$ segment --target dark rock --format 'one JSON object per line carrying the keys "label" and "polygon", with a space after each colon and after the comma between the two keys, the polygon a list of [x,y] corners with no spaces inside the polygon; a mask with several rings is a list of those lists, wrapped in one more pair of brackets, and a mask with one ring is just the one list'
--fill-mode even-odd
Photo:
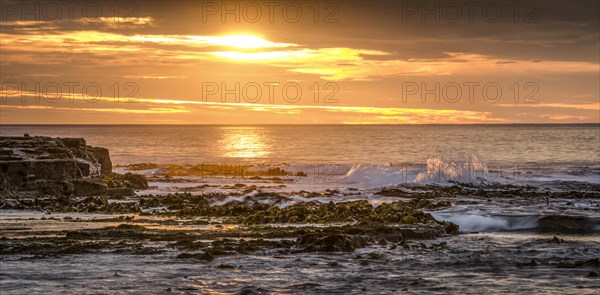
{"label": "dark rock", "polygon": [[264,294],[268,294],[268,292],[263,292],[260,290],[258,290],[250,286],[245,286],[247,287],[243,287],[240,291],[235,294],[238,295],[255,295]]}
{"label": "dark rock", "polygon": [[39,180],[35,180],[35,189],[41,193],[45,195],[70,195],[74,193],[74,187],[73,183],[66,181],[55,181],[49,180],[41,179]]}
{"label": "dark rock", "polygon": [[[3,175],[3,186],[20,188],[24,187],[28,180],[36,180],[40,179],[55,180],[65,180],[78,178],[82,177],[81,172],[74,160],[65,160],[59,159],[57,160],[38,160],[16,161],[0,161],[0,175]],[[28,175],[32,176],[28,179]]]}
{"label": "dark rock", "polygon": [[[29,191],[36,190],[43,195],[67,196],[74,193],[86,195],[95,194],[102,194],[107,191],[98,176],[111,173],[112,165],[107,149],[88,146],[83,138],[70,138],[32,137],[26,137],[0,137],[0,187],[4,188],[3,193],[9,192],[19,194]],[[141,181],[136,179],[135,184],[142,187]],[[90,176],[94,181],[82,180]]]}
{"label": "dark rock", "polygon": [[104,195],[108,191],[108,187],[106,183],[99,179],[76,179],[72,181],[74,187],[74,191],[75,195],[80,196],[89,196]]}
{"label": "dark rock", "polygon": [[587,260],[571,261],[573,262],[565,261],[561,261],[557,263],[553,263],[555,264],[557,268],[573,268],[586,266],[587,267],[600,267],[600,259],[598,258],[595,258]]}
{"label": "dark rock", "polygon": [[177,258],[186,259],[197,259],[202,260],[209,261],[213,260],[216,256],[228,254],[227,252],[219,249],[208,249],[208,250],[202,253],[182,253],[177,256]]}
{"label": "dark rock", "polygon": [[528,266],[536,266],[539,264],[533,259],[531,259],[529,263],[525,264]]}
{"label": "dark rock", "polygon": [[129,187],[136,189],[146,189],[148,188],[148,184],[146,179],[144,176],[135,174],[127,173],[122,177],[129,183]]}
{"label": "dark rock", "polygon": [[21,158],[16,155],[15,155],[13,150],[5,149],[1,147],[0,148],[0,161],[9,161],[20,160]]}
{"label": "dark rock", "polygon": [[351,252],[358,248],[367,244],[364,240],[357,236],[355,236],[340,234],[323,235],[319,233],[310,233],[299,237],[296,242],[297,246],[302,249],[303,252]]}
{"label": "dark rock", "polygon": [[447,222],[445,221],[441,223],[445,225],[445,230],[447,234],[459,234],[459,226],[451,222]]}
{"label": "dark rock", "polygon": [[553,243],[560,243],[565,241],[562,239],[557,238],[559,237],[554,236],[553,239],[552,239],[548,242]]}
{"label": "dark rock", "polygon": [[86,146],[86,142],[85,139],[81,138],[59,138],[59,139],[63,144],[65,146],[69,148],[78,149],[79,149]]}
{"label": "dark rock", "polygon": [[88,149],[90,150],[95,157],[97,161],[100,165],[100,171],[102,175],[106,175],[112,172],[112,164],[109,153],[108,149],[99,147],[89,147]]}
{"label": "dark rock", "polygon": [[111,188],[107,190],[106,195],[113,197],[121,198],[122,197],[135,196],[135,192],[133,188]]}
{"label": "dark rock", "polygon": [[234,268],[234,266],[225,264],[219,264],[221,265],[217,266],[217,268],[226,269],[230,269]]}
{"label": "dark rock", "polygon": [[73,158],[73,156],[72,152],[68,148],[60,147],[46,147],[42,148],[37,149],[39,150],[35,150],[35,154],[40,154],[47,153],[51,159],[68,159]]}
{"label": "dark rock", "polygon": [[142,175],[140,175],[129,173],[124,174],[110,173],[104,177],[108,184],[110,188],[123,188],[144,189],[148,189],[147,179]]}
{"label": "dark rock", "polygon": [[90,164],[84,162],[78,161],[77,164],[82,176],[85,177],[89,177],[90,175]]}
{"label": "dark rock", "polygon": [[584,216],[553,215],[545,216],[538,220],[538,226],[537,230],[544,233],[554,233],[577,234],[583,234],[590,233],[594,232],[594,228],[599,225],[598,221]]}

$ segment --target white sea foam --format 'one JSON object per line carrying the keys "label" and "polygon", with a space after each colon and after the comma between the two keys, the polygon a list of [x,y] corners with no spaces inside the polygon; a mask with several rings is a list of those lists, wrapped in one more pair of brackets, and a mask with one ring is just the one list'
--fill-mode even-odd
{"label": "white sea foam", "polygon": [[457,161],[448,160],[443,157],[439,156],[428,157],[426,163],[426,171],[419,173],[414,180],[414,182],[421,183],[445,183],[449,181],[454,181],[468,183],[481,182],[488,174],[488,168],[476,155],[472,154],[468,155],[465,155],[464,159]]}
{"label": "white sea foam", "polygon": [[384,166],[378,165],[355,165],[350,170],[341,180],[342,183],[356,183],[364,185],[368,187],[377,187],[397,185],[407,183],[430,184],[447,184],[451,181],[467,183],[476,183],[484,181],[488,173],[488,167],[475,155],[466,155],[461,161],[454,161],[448,160],[441,156],[432,156],[427,158],[426,165],[388,165]]}
{"label": "white sea foam", "polygon": [[403,168],[398,168],[391,166],[367,165],[354,165],[346,175],[340,181],[341,183],[354,184],[361,184],[370,187],[377,187],[395,185],[408,182],[410,177],[415,177],[408,174],[407,170]]}
{"label": "white sea foam", "polygon": [[475,184],[494,184],[533,185],[558,184],[565,181],[595,184],[600,184],[600,172],[596,169],[586,167],[576,169],[571,173],[548,170],[534,169],[527,170],[522,167],[516,170],[513,163],[507,163],[503,166],[498,163],[494,163],[494,170],[489,169],[487,164],[474,154],[469,154],[458,160],[450,160],[443,156],[431,156],[426,159],[426,164],[422,165],[408,164],[380,165],[355,165],[340,179],[340,183],[358,185],[372,188],[408,184],[431,184],[446,185],[455,182]]}
{"label": "white sea foam", "polygon": [[438,220],[449,221],[454,223],[458,225],[461,231],[471,232],[472,231],[500,230],[506,230],[510,229],[510,226],[508,220],[498,217],[477,215],[467,214],[448,214],[432,213],[432,216]]}

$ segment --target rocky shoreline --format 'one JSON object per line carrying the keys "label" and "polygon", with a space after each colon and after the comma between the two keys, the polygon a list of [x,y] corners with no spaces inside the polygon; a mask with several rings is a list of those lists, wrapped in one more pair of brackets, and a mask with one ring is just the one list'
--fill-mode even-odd
{"label": "rocky shoreline", "polygon": [[[227,194],[214,193],[198,195],[180,193],[165,195],[136,195],[136,191],[148,188],[147,180],[142,175],[113,173],[108,149],[88,146],[83,138],[23,137],[0,137],[0,175],[2,180],[0,194],[0,210],[32,210],[46,213],[42,220],[66,228],[48,232],[23,223],[21,230],[17,227],[3,227],[0,233],[1,255],[33,255],[37,257],[111,251],[141,254],[153,254],[176,249],[180,252],[178,258],[209,260],[217,256],[249,253],[261,250],[274,249],[283,253],[310,252],[351,252],[359,248],[374,244],[394,247],[410,247],[411,240],[428,239],[458,234],[458,228],[454,223],[437,221],[430,215],[421,210],[451,205],[420,198],[375,206],[366,201],[331,203],[306,202],[285,207],[257,202],[214,205],[215,201],[227,198]],[[115,216],[107,226],[92,229],[72,227],[81,218],[86,218],[86,214],[109,214]],[[260,193],[257,197],[285,198],[274,193]],[[213,226],[211,230],[194,230],[186,227]],[[60,220],[54,219],[55,214],[68,214]],[[87,220],[93,224],[107,220]],[[160,246],[147,246],[159,242]]]}

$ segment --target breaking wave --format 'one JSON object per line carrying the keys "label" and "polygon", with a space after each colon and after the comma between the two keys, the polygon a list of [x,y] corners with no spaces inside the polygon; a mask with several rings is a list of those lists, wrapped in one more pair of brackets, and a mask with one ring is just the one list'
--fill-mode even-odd
{"label": "breaking wave", "polygon": [[437,184],[442,185],[455,183],[484,184],[528,184],[532,185],[572,183],[595,184],[600,184],[600,169],[596,166],[566,167],[562,165],[540,165],[532,163],[498,162],[486,163],[473,153],[465,156],[458,160],[451,160],[441,156],[429,156],[424,164],[353,165],[346,175],[341,178],[341,183],[364,185],[368,187],[380,187],[407,184]]}
{"label": "breaking wave", "polygon": [[484,181],[489,172],[487,166],[475,155],[466,155],[461,161],[454,161],[448,160],[441,156],[436,156],[428,157],[425,165],[413,164],[403,164],[395,165],[391,164],[386,166],[376,165],[354,165],[346,175],[342,179],[342,183],[359,183],[371,187],[375,187],[397,185],[407,183],[430,184],[444,184],[452,182],[471,183],[478,183]]}

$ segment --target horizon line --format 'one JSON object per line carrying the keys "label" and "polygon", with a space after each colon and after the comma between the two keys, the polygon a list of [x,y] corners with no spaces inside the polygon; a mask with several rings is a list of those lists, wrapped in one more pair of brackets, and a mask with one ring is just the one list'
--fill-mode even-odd
{"label": "horizon line", "polygon": [[266,125],[277,126],[314,126],[318,125],[347,126],[409,126],[444,125],[600,125],[600,122],[571,122],[559,123],[555,122],[547,123],[534,122],[530,123],[525,123],[416,123],[412,124],[408,123],[378,124],[377,123],[371,124],[332,123],[250,123],[246,124],[230,123],[164,123],[128,123],[106,124],[101,123],[97,124],[91,123],[80,124],[74,123],[7,123],[9,124],[0,123],[0,126],[170,126],[247,126]]}

